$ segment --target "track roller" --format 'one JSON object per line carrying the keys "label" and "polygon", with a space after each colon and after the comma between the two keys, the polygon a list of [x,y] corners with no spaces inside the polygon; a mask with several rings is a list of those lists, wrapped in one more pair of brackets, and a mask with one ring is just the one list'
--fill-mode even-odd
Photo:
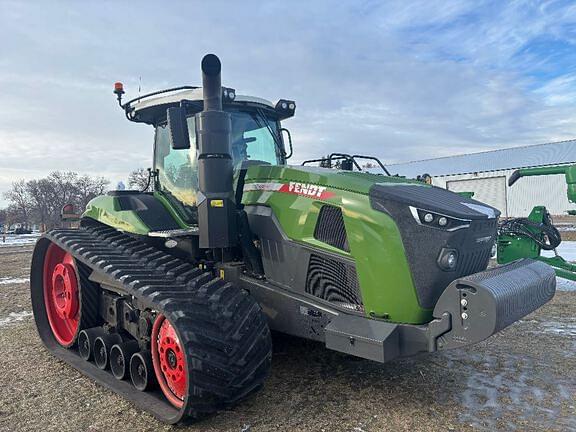
{"label": "track roller", "polygon": [[93,349],[96,338],[105,334],[104,330],[99,327],[83,330],[79,333],[78,338],[78,349],[80,357],[85,360],[89,361],[93,359],[94,350]]}
{"label": "track roller", "polygon": [[117,344],[122,342],[122,337],[118,334],[106,334],[99,336],[95,339],[93,347],[94,354],[93,354],[95,363],[99,368],[103,370],[108,367],[108,362],[110,350],[113,345]]}
{"label": "track roller", "polygon": [[139,345],[137,341],[133,340],[130,341],[113,345],[109,353],[111,371],[115,378],[122,380],[129,377],[129,366],[132,355],[139,351]]}
{"label": "track roller", "polygon": [[131,380],[135,388],[140,391],[147,391],[153,388],[156,384],[153,369],[151,353],[148,351],[142,351],[132,355],[130,362],[130,374]]}

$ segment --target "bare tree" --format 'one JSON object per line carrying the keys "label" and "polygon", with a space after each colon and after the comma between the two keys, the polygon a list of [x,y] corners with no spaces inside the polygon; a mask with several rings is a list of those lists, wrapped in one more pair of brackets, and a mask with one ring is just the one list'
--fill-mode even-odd
{"label": "bare tree", "polygon": [[23,215],[21,211],[14,206],[11,205],[10,204],[6,210],[6,227],[9,227],[14,224],[18,223],[22,224],[25,220]]}
{"label": "bare tree", "polygon": [[8,215],[7,214],[7,210],[5,209],[0,209],[0,226],[5,225],[7,222]]}
{"label": "bare tree", "polygon": [[13,222],[19,222],[28,225],[32,223],[40,223],[49,228],[60,224],[60,213],[65,204],[72,204],[79,211],[83,210],[91,199],[104,193],[109,183],[106,179],[100,177],[80,176],[74,172],[56,172],[51,173],[45,178],[35,180],[15,182],[6,196],[10,203],[8,213]]}
{"label": "bare tree", "polygon": [[32,210],[32,201],[27,189],[27,184],[25,180],[20,180],[20,181],[12,183],[12,189],[4,194],[5,198],[10,202],[9,210],[11,215],[16,221],[27,225],[29,223]]}
{"label": "bare tree", "polygon": [[97,196],[102,195],[106,190],[110,182],[106,179],[102,177],[95,177],[93,178],[86,175],[82,175],[78,180],[76,184],[77,188],[77,204],[79,208],[84,209],[90,200],[91,200]]}
{"label": "bare tree", "polygon": [[33,207],[35,210],[36,221],[42,224],[47,224],[51,218],[53,211],[53,197],[51,183],[46,179],[41,179],[39,180],[32,180],[27,183],[27,190],[31,198]]}
{"label": "bare tree", "polygon": [[129,174],[128,183],[129,187],[142,191],[146,191],[150,190],[149,173],[147,169],[142,168],[138,168]]}

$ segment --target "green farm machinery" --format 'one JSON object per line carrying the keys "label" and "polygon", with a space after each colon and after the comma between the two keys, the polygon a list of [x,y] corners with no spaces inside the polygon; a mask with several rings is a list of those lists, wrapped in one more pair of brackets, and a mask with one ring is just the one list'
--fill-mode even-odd
{"label": "green farm machinery", "polygon": [[[515,218],[504,221],[500,224],[497,245],[497,260],[499,264],[509,263],[518,259],[527,258],[539,260],[553,267],[557,276],[571,280],[576,281],[576,264],[567,261],[557,253],[556,249],[562,241],[560,233],[554,225],[551,217],[545,206],[535,206],[527,218]],[[576,203],[576,165],[568,165],[560,166],[529,168],[516,170],[509,179],[509,186],[514,185],[519,178],[530,176],[565,175],[568,201]],[[554,257],[545,257],[541,255],[542,250],[552,250],[556,253]],[[568,214],[576,215],[575,211],[569,209]]]}
{"label": "green farm machinery", "polygon": [[[114,93],[128,120],[154,128],[154,163],[150,179],[151,191],[112,191],[91,201],[82,215],[79,228],[51,230],[37,241],[31,264],[31,293],[34,315],[40,337],[55,356],[164,421],[172,424],[188,418],[199,418],[237,403],[263,387],[272,363],[272,330],[319,342],[329,349],[380,362],[421,353],[462,347],[480,342],[547,303],[556,291],[553,269],[538,260],[524,259],[493,269],[487,268],[497,232],[498,210],[477,201],[415,180],[348,170],[286,164],[292,152],[290,133],[281,124],[295,114],[296,102],[284,98],[275,103],[256,97],[237,95],[234,89],[221,86],[221,63],[215,55],[206,55],[202,61],[202,88],[186,86],[152,93],[123,103],[123,86],[117,82]],[[350,169],[358,156],[340,155]]]}

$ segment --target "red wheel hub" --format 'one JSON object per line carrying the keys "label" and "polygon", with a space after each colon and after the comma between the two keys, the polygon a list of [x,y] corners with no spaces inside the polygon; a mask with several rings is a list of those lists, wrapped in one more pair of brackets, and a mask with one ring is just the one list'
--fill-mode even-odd
{"label": "red wheel hub", "polygon": [[53,243],[47,249],[44,261],[43,278],[44,302],[49,323],[53,334],[58,343],[66,347],[72,345],[75,340],[79,324],[79,297],[78,282],[74,260],[72,256]]}
{"label": "red wheel hub", "polygon": [[163,315],[159,315],[155,321],[152,332],[152,349],[154,370],[162,391],[171,404],[178,408],[182,407],[187,388],[187,372],[184,351],[174,328],[168,320]]}
{"label": "red wheel hub", "polygon": [[76,317],[78,310],[77,282],[74,268],[71,264],[63,263],[58,263],[54,269],[52,276],[52,288],[53,302],[55,306],[57,314],[63,319],[68,319]]}

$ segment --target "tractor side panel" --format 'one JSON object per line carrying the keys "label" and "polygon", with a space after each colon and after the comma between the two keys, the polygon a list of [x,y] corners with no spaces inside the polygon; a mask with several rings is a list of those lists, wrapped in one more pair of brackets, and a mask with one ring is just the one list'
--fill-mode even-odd
{"label": "tractor side panel", "polygon": [[90,201],[82,217],[90,218],[122,231],[141,235],[145,235],[152,231],[176,229],[182,228],[173,215],[161,201],[151,194],[128,191],[114,191],[109,194],[97,197]]}

